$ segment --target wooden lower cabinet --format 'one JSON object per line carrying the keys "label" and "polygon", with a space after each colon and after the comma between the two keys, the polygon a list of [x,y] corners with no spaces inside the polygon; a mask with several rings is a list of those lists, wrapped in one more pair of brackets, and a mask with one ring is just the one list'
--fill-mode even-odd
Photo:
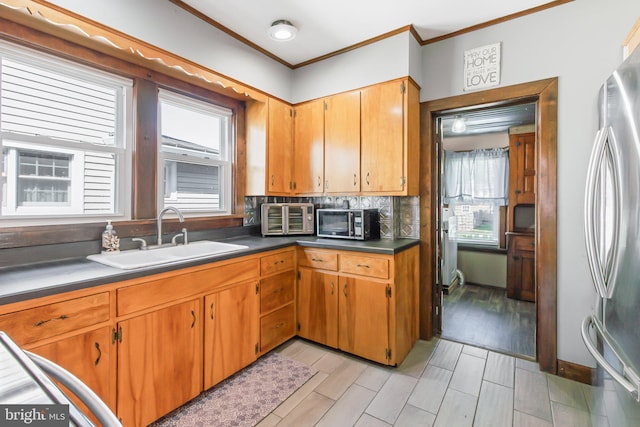
{"label": "wooden lower cabinet", "polygon": [[339,313],[339,349],[386,365],[391,360],[389,337],[389,312],[391,301],[390,285],[386,283],[351,277],[340,277],[340,285],[338,309]]}
{"label": "wooden lower cabinet", "polygon": [[286,248],[288,249],[274,251],[261,257],[260,261],[261,269],[259,313],[259,320],[260,338],[259,351],[260,355],[264,354],[296,335],[295,284],[296,253],[295,248]]}
{"label": "wooden lower cabinet", "polygon": [[[93,391],[115,412],[115,380],[112,374],[114,371],[111,366],[112,353],[115,349],[115,344],[111,343],[112,328],[107,326],[47,344],[31,348],[30,351],[56,363],[71,373],[79,379]],[[92,414],[86,406],[62,385],[58,384],[65,392],[79,407],[84,414]],[[91,417],[96,424],[96,419]]]}
{"label": "wooden lower cabinet", "polygon": [[198,395],[202,389],[202,300],[198,298],[118,322],[117,379],[118,383],[117,404],[117,414],[124,426],[145,426]]}
{"label": "wooden lower cabinet", "polygon": [[508,236],[507,281],[507,297],[531,302],[536,302],[535,258],[535,235],[512,234]]}
{"label": "wooden lower cabinet", "polygon": [[415,246],[395,255],[377,255],[359,252],[298,248],[299,271],[297,288],[298,328],[299,336],[384,364],[393,365],[400,364],[418,338],[418,261],[419,247]]}
{"label": "wooden lower cabinet", "polygon": [[339,278],[336,273],[331,273],[300,267],[298,274],[297,295],[298,317],[298,336],[335,348],[338,348],[338,302]]}
{"label": "wooden lower cabinet", "polygon": [[257,281],[250,281],[205,296],[204,343],[204,389],[208,389],[256,360],[258,347],[258,308],[259,298]]}

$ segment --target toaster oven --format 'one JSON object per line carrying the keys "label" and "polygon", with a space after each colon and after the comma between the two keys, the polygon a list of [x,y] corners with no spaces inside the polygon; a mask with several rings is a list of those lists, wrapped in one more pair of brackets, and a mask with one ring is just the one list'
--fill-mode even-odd
{"label": "toaster oven", "polygon": [[311,203],[266,203],[261,205],[261,230],[263,236],[288,235],[314,234],[315,230],[314,221],[314,205]]}

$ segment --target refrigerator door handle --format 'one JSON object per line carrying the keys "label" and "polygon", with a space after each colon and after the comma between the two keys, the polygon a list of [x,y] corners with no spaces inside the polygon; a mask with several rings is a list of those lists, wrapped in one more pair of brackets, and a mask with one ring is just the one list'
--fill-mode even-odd
{"label": "refrigerator door handle", "polygon": [[607,133],[606,129],[600,129],[596,134],[595,142],[588,167],[585,197],[585,239],[587,258],[592,278],[596,289],[601,298],[606,298],[607,292],[604,277],[597,250],[598,245],[595,227],[597,211],[596,210],[596,197],[597,183],[602,165],[602,161],[604,148],[604,142]]}
{"label": "refrigerator door handle", "polygon": [[[608,127],[598,131],[590,161],[587,176],[587,185],[585,197],[585,232],[587,256],[592,277],[597,291],[601,298],[611,299],[615,287],[618,258],[621,199],[620,169],[618,163],[618,157],[615,151],[615,142],[613,132]],[[612,210],[610,218],[611,222],[611,241],[608,253],[602,254],[599,250],[606,250],[603,244],[606,225],[601,222],[606,203],[606,186],[609,181],[611,185],[611,195],[613,202],[607,207]]]}
{"label": "refrigerator door handle", "polygon": [[[597,362],[607,373],[633,396],[640,403],[640,375],[631,368],[624,360],[616,349],[613,341],[604,330],[596,317],[589,315],[582,321],[582,338],[590,354],[595,358]],[[590,325],[593,325],[597,333],[612,350],[614,354],[621,364],[623,368],[622,374],[617,371],[605,358],[597,349],[592,340],[589,330]]]}
{"label": "refrigerator door handle", "polygon": [[613,210],[611,217],[612,221],[611,238],[611,244],[606,263],[605,284],[607,292],[606,295],[608,299],[612,298],[617,282],[616,274],[619,270],[618,265],[619,259],[618,255],[619,251],[620,233],[620,217],[622,209],[622,198],[621,187],[620,166],[618,162],[619,156],[615,151],[618,146],[613,129],[609,126],[604,146],[604,151],[603,166],[608,164],[611,175],[612,193],[613,203],[610,205]]}

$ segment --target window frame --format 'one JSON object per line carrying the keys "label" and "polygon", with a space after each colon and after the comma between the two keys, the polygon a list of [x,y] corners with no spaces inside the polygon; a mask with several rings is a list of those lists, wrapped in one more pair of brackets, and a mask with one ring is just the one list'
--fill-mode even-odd
{"label": "window frame", "polygon": [[[234,214],[234,202],[236,189],[233,178],[236,165],[236,139],[233,126],[235,112],[232,108],[207,100],[203,100],[197,97],[165,89],[159,87],[158,96],[158,159],[156,179],[158,192],[157,197],[157,208],[158,212],[165,207],[165,179],[164,166],[166,161],[172,161],[176,163],[183,163],[207,166],[216,166],[223,169],[219,175],[219,193],[221,193],[219,200],[221,207],[217,209],[180,209],[186,217],[211,216],[228,216]],[[225,116],[226,126],[221,126],[220,133],[221,144],[217,159],[210,156],[193,154],[173,148],[164,151],[162,137],[162,118],[161,111],[162,101],[173,105],[178,106],[201,113]],[[222,140],[226,137],[228,144],[222,145]]]}
{"label": "window frame", "polygon": [[[479,239],[459,238],[457,234],[457,222],[456,225],[456,231],[450,234],[451,238],[459,244],[463,245],[482,246],[492,248],[496,248],[501,247],[502,242],[501,235],[500,235],[503,229],[504,215],[504,210],[499,205],[491,203],[481,204],[483,203],[475,203],[475,205],[486,206],[493,206],[493,223],[494,229],[492,234],[495,236],[495,240],[483,239]],[[473,206],[473,203],[455,202],[457,203],[450,203],[449,207],[452,211],[451,217],[457,217],[455,210],[456,207],[469,206]]]}
{"label": "window frame", "polygon": [[[12,132],[0,132],[0,153],[5,145],[11,149],[20,149],[73,155],[72,168],[73,173],[78,174],[85,155],[92,152],[112,153],[116,162],[113,205],[113,213],[79,213],[83,205],[81,185],[71,179],[70,197],[72,198],[68,207],[57,206],[21,207],[17,206],[17,186],[14,191],[9,190],[12,181],[17,182],[18,177],[2,176],[7,185],[0,188],[3,193],[1,199],[8,203],[0,217],[0,226],[6,227],[87,223],[99,220],[129,220],[131,216],[130,190],[127,186],[131,181],[134,115],[133,78],[119,75],[96,66],[87,65],[56,55],[0,39],[0,56],[13,61],[40,68],[51,68],[63,75],[111,88],[116,92],[115,105],[116,116],[114,134],[115,145],[103,145],[87,142],[40,135],[20,134]],[[14,173],[17,165],[7,165]],[[44,209],[49,214],[43,215]],[[3,191],[6,187],[7,195]]]}
{"label": "window frame", "polygon": [[[112,222],[120,237],[128,237],[152,235],[156,230],[157,207],[155,190],[149,191],[156,185],[157,125],[157,89],[162,88],[186,94],[230,108],[234,111],[233,130],[236,143],[232,182],[234,188],[232,204],[232,214],[226,216],[185,218],[185,224],[190,231],[207,230],[243,226],[246,177],[245,179],[247,133],[246,124],[254,119],[247,114],[246,107],[247,102],[263,102],[264,94],[249,87],[235,85],[209,70],[176,56],[169,56],[173,63],[187,68],[192,73],[186,73],[161,61],[150,61],[133,52],[124,54],[120,49],[72,32],[52,32],[38,22],[36,26],[7,19],[0,38],[16,45],[28,47],[114,74],[134,80],[134,116],[131,176],[131,220],[117,220]],[[15,249],[38,245],[71,244],[97,240],[105,222],[94,222],[85,223],[73,222],[50,225],[24,224],[16,225],[0,224],[0,249]],[[164,228],[170,232],[175,225],[169,220]],[[138,40],[130,39],[131,44],[137,45]],[[180,230],[176,222],[175,231]],[[76,245],[66,245],[70,249]]]}

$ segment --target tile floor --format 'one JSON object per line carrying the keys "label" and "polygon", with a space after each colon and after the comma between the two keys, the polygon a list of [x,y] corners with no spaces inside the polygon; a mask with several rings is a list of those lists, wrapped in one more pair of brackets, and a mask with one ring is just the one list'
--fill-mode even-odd
{"label": "tile floor", "polygon": [[627,395],[617,391],[609,379],[603,387],[593,387],[540,372],[535,363],[494,352],[445,340],[419,341],[403,363],[398,368],[389,368],[299,339],[294,339],[275,350],[283,354],[316,367],[319,372],[257,425],[258,427],[283,426],[375,427],[380,426],[492,426],[534,427],[543,426],[567,427],[606,426],[613,427],[640,426],[640,406]]}

